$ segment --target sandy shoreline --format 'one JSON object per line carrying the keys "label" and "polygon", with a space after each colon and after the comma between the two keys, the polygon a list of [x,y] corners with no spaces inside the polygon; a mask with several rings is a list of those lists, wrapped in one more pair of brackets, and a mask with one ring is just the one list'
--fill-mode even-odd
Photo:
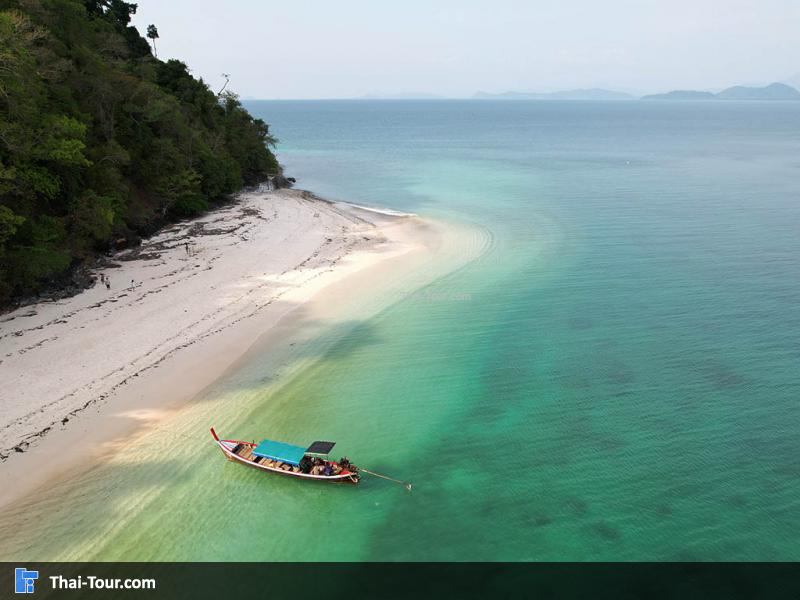
{"label": "sandy shoreline", "polygon": [[99,284],[71,298],[27,306],[0,317],[0,387],[4,393],[0,411],[0,470],[16,484],[0,491],[0,504],[5,504],[113,449],[114,443],[146,424],[153,423],[192,398],[234,366],[258,339],[262,345],[272,335],[276,349],[296,332],[299,315],[314,308],[316,319],[333,315],[350,294],[364,292],[379,270],[383,278],[402,274],[429,257],[440,240],[430,225],[414,216],[385,213],[322,200],[302,191],[283,190],[276,192],[243,194],[237,203],[196,220],[172,226],[143,243],[141,247],[115,256],[110,267],[97,272],[110,278],[111,290]]}

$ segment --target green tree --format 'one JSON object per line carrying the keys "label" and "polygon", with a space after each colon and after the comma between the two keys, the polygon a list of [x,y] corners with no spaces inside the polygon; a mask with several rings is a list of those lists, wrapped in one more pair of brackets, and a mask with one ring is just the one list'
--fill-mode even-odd
{"label": "green tree", "polygon": [[154,55],[157,59],[156,39],[159,38],[158,30],[154,24],[151,24],[147,26],[146,34],[148,38],[152,40]]}
{"label": "green tree", "polygon": [[[194,78],[185,64],[176,60],[163,62],[154,57],[147,42],[130,23],[137,5],[118,0],[0,0],[0,303],[63,281],[72,268],[120,237],[134,238],[151,232],[169,220],[195,215],[243,187],[279,173],[280,167],[269,147],[275,143],[266,124],[250,116],[231,92],[215,93],[201,80]],[[146,29],[155,53],[156,27]]]}

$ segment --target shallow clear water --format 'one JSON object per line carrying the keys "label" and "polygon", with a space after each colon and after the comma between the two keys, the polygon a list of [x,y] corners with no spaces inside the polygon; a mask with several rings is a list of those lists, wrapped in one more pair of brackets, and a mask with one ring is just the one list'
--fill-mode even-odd
{"label": "shallow clear water", "polygon": [[[271,123],[286,168],[301,187],[334,198],[416,212],[424,216],[479,225],[487,238],[484,252],[468,265],[370,319],[349,321],[296,351],[300,366],[276,381],[264,379],[265,366],[257,357],[168,426],[189,436],[166,461],[156,451],[176,439],[158,430],[131,445],[131,465],[107,464],[38,504],[44,521],[14,517],[17,534],[5,539],[14,557],[127,559],[314,560],[757,560],[800,559],[800,120],[800,103],[776,103],[308,101],[246,103],[251,111]],[[257,474],[222,460],[213,446],[193,442],[210,420],[220,421],[220,406],[225,406],[225,431],[297,441],[332,437],[357,462],[415,483],[413,493],[374,478],[355,489],[305,485]]]}

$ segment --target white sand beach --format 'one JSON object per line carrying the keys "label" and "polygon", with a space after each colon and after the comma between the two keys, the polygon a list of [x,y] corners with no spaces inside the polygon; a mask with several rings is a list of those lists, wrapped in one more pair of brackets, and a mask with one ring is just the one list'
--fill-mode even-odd
{"label": "white sand beach", "polygon": [[[136,248],[110,257],[107,266],[97,270],[98,284],[72,297],[30,305],[0,316],[0,471],[12,476],[17,484],[0,491],[0,504],[31,490],[97,452],[100,447],[151,421],[151,414],[187,402],[231,367],[255,341],[284,323],[325,289],[337,291],[325,305],[329,312],[346,303],[346,295],[363,293],[375,278],[362,274],[379,264],[381,276],[392,277],[391,263],[413,269],[413,260],[427,260],[439,243],[429,224],[412,215],[388,214],[319,199],[304,191],[282,190],[242,194],[235,203],[198,219],[170,226]],[[101,275],[110,281],[110,289],[100,282]]]}

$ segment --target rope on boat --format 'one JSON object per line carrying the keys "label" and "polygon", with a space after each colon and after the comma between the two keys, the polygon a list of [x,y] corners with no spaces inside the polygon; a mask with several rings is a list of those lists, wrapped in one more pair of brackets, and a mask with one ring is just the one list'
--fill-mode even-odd
{"label": "rope on boat", "polygon": [[411,491],[412,489],[412,484],[409,482],[405,482],[388,476],[373,472],[369,470],[359,466],[359,472],[363,472],[386,480],[400,484],[404,486],[406,490]]}

